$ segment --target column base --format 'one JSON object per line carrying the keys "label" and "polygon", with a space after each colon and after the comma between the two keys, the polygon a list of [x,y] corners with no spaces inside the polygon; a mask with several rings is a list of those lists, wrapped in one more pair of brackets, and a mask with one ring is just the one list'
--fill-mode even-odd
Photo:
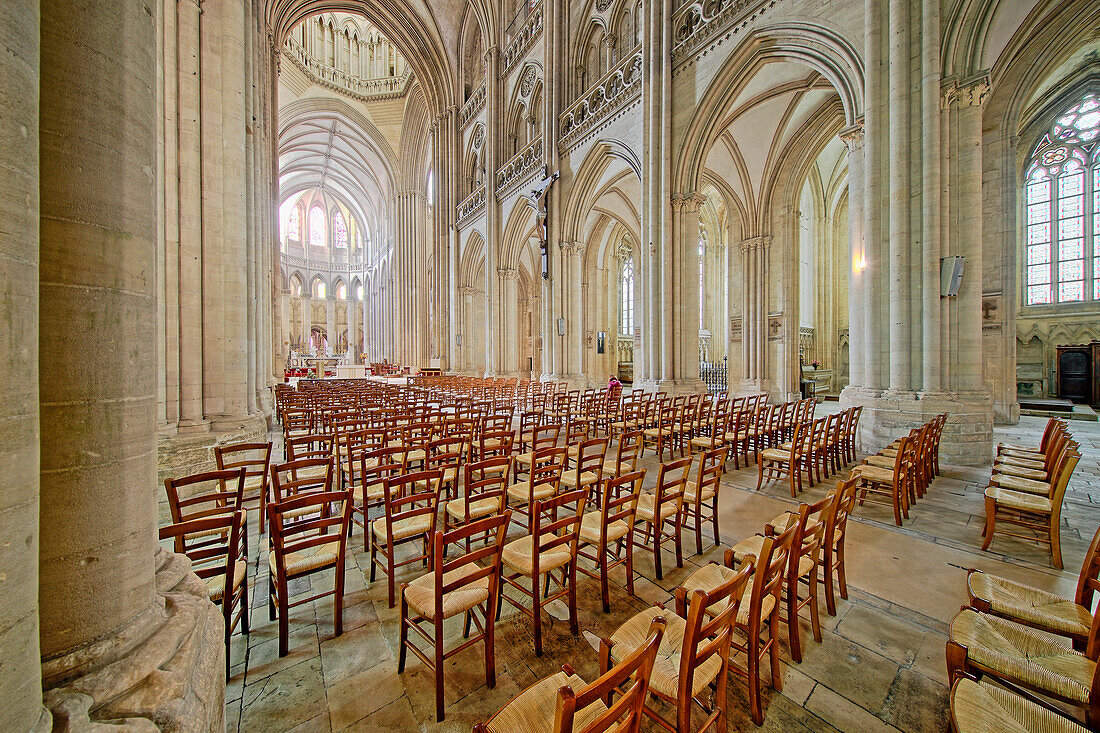
{"label": "column base", "polygon": [[156,600],[147,610],[110,635],[66,655],[43,662],[43,682],[46,706],[53,715],[53,731],[82,731],[110,727],[144,730],[224,731],[225,677],[223,623],[220,611],[208,600],[206,586],[192,571],[188,558],[158,548],[156,559]]}
{"label": "column base", "polygon": [[656,383],[660,390],[672,395],[707,393],[707,388],[705,384],[701,379],[689,377],[688,378],[672,379],[663,379]]}
{"label": "column base", "polygon": [[864,406],[859,429],[862,451],[876,452],[912,429],[918,427],[940,413],[947,413],[948,417],[940,444],[940,456],[943,463],[973,466],[985,466],[991,462],[993,413],[992,400],[988,392],[905,392],[889,390],[877,390],[850,386],[841,391],[840,402],[843,407]]}
{"label": "column base", "polygon": [[[162,485],[165,478],[182,476],[215,469],[214,445],[240,442],[267,441],[268,421],[266,415],[258,414],[228,421],[224,425],[221,421],[207,422],[207,429],[201,432],[193,432],[181,426],[176,435],[164,434],[158,436],[158,485]],[[163,506],[162,519],[167,517],[165,500],[162,490],[159,497]]]}

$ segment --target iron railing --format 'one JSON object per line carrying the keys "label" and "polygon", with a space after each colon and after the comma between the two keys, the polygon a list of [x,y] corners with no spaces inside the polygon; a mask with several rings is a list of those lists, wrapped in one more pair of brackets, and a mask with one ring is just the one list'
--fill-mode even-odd
{"label": "iron railing", "polygon": [[700,362],[700,377],[706,386],[709,393],[723,393],[728,392],[728,369],[727,358],[724,356],[721,362]]}

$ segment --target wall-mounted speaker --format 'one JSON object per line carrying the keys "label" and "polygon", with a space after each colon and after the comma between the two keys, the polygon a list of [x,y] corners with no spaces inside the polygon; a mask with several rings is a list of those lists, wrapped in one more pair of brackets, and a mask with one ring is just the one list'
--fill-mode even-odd
{"label": "wall-mounted speaker", "polygon": [[965,258],[961,256],[950,256],[941,258],[941,297],[955,297],[958,295],[964,270]]}

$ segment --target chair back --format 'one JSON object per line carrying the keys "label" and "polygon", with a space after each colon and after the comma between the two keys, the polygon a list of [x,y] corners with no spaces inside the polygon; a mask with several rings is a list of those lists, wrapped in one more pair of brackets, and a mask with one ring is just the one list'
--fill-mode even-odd
{"label": "chair back", "polygon": [[435,530],[439,495],[442,478],[442,471],[435,469],[414,472],[392,477],[383,478],[383,483],[386,536],[390,538],[394,537],[394,525],[403,522],[410,522],[418,517],[425,516],[429,517],[429,537]]}
{"label": "chair back", "polygon": [[[198,473],[182,477],[165,479],[164,483],[173,522],[177,524],[187,521],[201,519],[212,516],[232,514],[242,507],[246,469],[241,467],[230,469]],[[177,535],[175,541],[176,552],[184,553],[193,547],[216,541],[208,537],[202,540],[189,540],[186,535]]]}
{"label": "chair back", "polygon": [[[538,569],[538,556],[559,547],[568,546],[570,554],[575,558],[579,541],[579,531],[583,514],[587,499],[587,492],[581,488],[575,491],[563,492],[543,500],[536,500],[532,503],[531,518],[531,527],[533,560],[532,568]],[[538,578],[538,571],[532,576]]]}
{"label": "chair back", "polygon": [[535,427],[531,433],[529,447],[530,451],[535,453],[545,449],[552,448],[556,445],[560,431],[561,426],[557,424],[552,424]]}
{"label": "chair back", "polygon": [[475,462],[468,462],[463,466],[465,491],[463,497],[466,510],[465,516],[469,516],[469,508],[471,503],[494,498],[498,500],[500,507],[498,511],[503,511],[506,505],[506,492],[512,468],[512,459],[508,457],[494,457]]}
{"label": "chair back", "polygon": [[677,506],[677,513],[681,512],[684,491],[693,458],[689,456],[684,458],[660,464],[657,485],[655,489],[654,512],[655,519],[661,516],[660,511],[661,506],[668,502],[675,502]]}
{"label": "chair back", "polygon": [[626,540],[628,544],[632,541],[637,504],[642,492],[642,486],[647,471],[642,470],[620,475],[607,481],[601,500],[601,546],[606,546],[606,531],[608,526],[617,521],[624,521],[628,529]]}
{"label": "chair back", "polygon": [[333,456],[333,436],[320,433],[312,433],[288,438],[284,442],[286,460],[291,461],[306,458],[321,458]]}
{"label": "chair back", "polygon": [[[159,529],[159,540],[173,539],[176,545],[186,544],[189,537],[196,540],[213,536],[226,539],[227,541],[203,544],[186,553],[191,562],[191,568],[204,582],[222,575],[221,594],[211,593],[211,600],[222,604],[225,618],[233,624],[234,620],[229,612],[235,606],[245,589],[245,577],[247,570],[247,554],[246,511],[238,510],[231,513],[213,515],[171,524]],[[208,588],[217,589],[217,585],[208,583]],[[243,579],[239,582],[233,582],[238,575]],[[241,614],[248,610],[242,609]]]}
{"label": "chair back", "polygon": [[[488,578],[490,609],[494,608],[499,588],[501,554],[507,528],[511,518],[511,510],[500,514],[488,516],[447,531],[437,531],[433,533],[433,556],[435,560],[432,573],[434,582],[435,619],[443,619],[443,603],[445,595]],[[447,558],[443,551],[449,546],[462,547],[468,539],[482,535],[493,538],[481,546],[454,557]]]}
{"label": "chair back", "polygon": [[[664,617],[657,617],[652,622],[644,642],[613,667],[592,683],[579,691],[574,691],[569,685],[559,689],[553,730],[557,733],[574,733],[575,713],[600,700],[610,699],[615,693],[614,702],[603,712],[578,733],[604,733],[610,731],[617,733],[637,733],[644,718],[643,710],[654,662],[663,637],[666,624]],[[628,683],[626,690],[621,688]]]}
{"label": "chair back", "polygon": [[[678,697],[682,705],[690,705],[693,687],[693,677],[696,670],[714,655],[720,655],[722,670],[717,677],[721,684],[725,682],[732,634],[745,586],[754,571],[754,563],[747,559],[736,574],[710,591],[695,589],[689,596],[678,678]],[[721,609],[716,614],[713,610],[716,606]]]}
{"label": "chair back", "polygon": [[483,460],[493,457],[506,457],[511,455],[514,441],[514,433],[508,429],[503,431],[483,431],[479,437],[478,450],[478,459]]}
{"label": "chair back", "polygon": [[643,430],[637,429],[625,433],[620,437],[616,452],[616,473],[632,472],[636,470],[643,443]]}
{"label": "chair back", "polygon": [[594,438],[581,443],[577,454],[574,468],[578,482],[582,474],[593,472],[596,476],[596,486],[602,481],[603,466],[609,441],[605,438]]}
{"label": "chair back", "polygon": [[707,451],[701,454],[696,479],[695,504],[697,508],[701,504],[704,491],[711,488],[716,496],[719,490],[721,476],[725,473],[726,448],[719,447]]}
{"label": "chair back", "polygon": [[227,470],[241,468],[245,469],[246,484],[250,479],[255,483],[259,483],[259,491],[266,495],[272,447],[271,442],[250,442],[220,445],[215,446],[215,462],[218,470]]}
{"label": "chair back", "polygon": [[588,439],[589,434],[590,422],[583,420],[570,420],[566,426],[566,445],[573,445],[584,442]]}
{"label": "chair back", "polygon": [[323,491],[289,496],[267,504],[272,545],[275,557],[276,575],[281,585],[287,578],[286,558],[293,553],[309,554],[313,548],[338,542],[335,560],[322,566],[343,567],[353,501],[349,491]]}
{"label": "chair back", "polygon": [[846,534],[846,525],[849,517],[854,508],[860,482],[858,477],[853,477],[843,481],[837,481],[836,486],[830,493],[835,494],[835,499],[827,516],[823,545],[829,553],[842,542]]}
{"label": "chair back", "polygon": [[325,457],[301,458],[270,466],[270,484],[274,501],[280,501],[290,496],[306,493],[327,492],[333,489],[334,470],[332,456]]}
{"label": "chair back", "polygon": [[[762,613],[764,599],[770,595],[774,600],[773,613],[778,613],[781,603],[781,595],[787,572],[790,552],[797,528],[797,522],[790,522],[786,528],[776,536],[764,538],[759,557],[755,559],[749,611],[748,613],[750,634],[754,633],[759,634],[760,626],[763,621]],[[733,567],[735,560],[733,549],[726,551],[726,566]]]}
{"label": "chair back", "polygon": [[831,492],[815,503],[800,504],[795,534],[792,540],[788,563],[788,580],[798,579],[801,558],[810,558],[815,570],[823,543],[827,521],[837,497]]}
{"label": "chair back", "polygon": [[1080,458],[1080,452],[1074,449],[1065,449],[1055,469],[1051,484],[1051,492],[1050,497],[1052,508],[1057,512],[1060,508],[1069,481]]}

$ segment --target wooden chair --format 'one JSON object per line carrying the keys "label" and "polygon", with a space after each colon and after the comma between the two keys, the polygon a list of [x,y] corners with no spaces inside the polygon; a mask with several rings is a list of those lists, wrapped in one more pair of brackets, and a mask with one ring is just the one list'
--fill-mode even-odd
{"label": "wooden chair", "polygon": [[[665,634],[658,652],[650,682],[650,694],[676,710],[676,723],[667,722],[654,707],[646,705],[644,713],[662,728],[677,733],[689,733],[692,729],[693,702],[707,715],[698,730],[708,730],[713,724],[718,731],[726,731],[728,674],[733,625],[751,571],[751,564],[709,590],[697,589],[678,597],[677,614],[671,615],[659,606],[649,608],[630,619],[600,644],[600,669],[607,670],[613,661],[620,661],[644,643],[646,631],[655,619],[662,616],[667,619]],[[702,693],[713,685],[714,689],[714,706],[706,706]]]}
{"label": "wooden chair", "polygon": [[[733,625],[739,635],[731,642],[734,652],[745,653],[746,665],[744,671],[733,664],[730,669],[747,679],[751,718],[757,726],[762,725],[764,720],[760,691],[760,664],[765,656],[770,656],[773,689],[782,691],[782,679],[779,661],[778,632],[780,601],[796,527],[793,523],[776,536],[767,536],[761,544],[758,556],[747,556],[742,563],[753,566],[751,590],[748,605],[742,600]],[[684,604],[688,594],[698,589],[706,591],[729,581],[734,575],[733,569],[738,562],[733,550],[725,552],[725,564],[710,563],[689,576],[676,592],[678,609]]]}
{"label": "wooden chair", "polygon": [[704,421],[702,419],[699,428],[699,434],[691,438],[689,445],[692,453],[713,450],[720,447],[724,448],[727,444],[727,433],[729,420],[728,403],[724,400],[719,400],[713,404]]}
{"label": "wooden chair", "polygon": [[961,675],[952,686],[950,693],[950,728],[953,733],[1001,733],[1009,729],[1016,733],[1087,733],[1088,729],[1050,709],[1000,686],[978,681],[968,675]]}
{"label": "wooden chair", "polygon": [[[370,581],[374,583],[376,568],[381,567],[387,576],[389,608],[394,608],[395,572],[398,567],[421,561],[428,565],[432,562],[431,539],[435,531],[437,510],[442,474],[440,470],[427,470],[383,479],[383,488],[385,496],[384,516],[371,522],[369,551]],[[423,543],[423,551],[399,562],[395,559],[398,545],[419,541]],[[384,563],[378,559],[378,554],[384,558]]]}
{"label": "wooden chair", "polygon": [[663,579],[661,556],[662,545],[673,542],[677,568],[683,567],[681,538],[684,492],[692,459],[688,457],[661,464],[655,493],[644,493],[640,496],[636,513],[636,521],[644,525],[644,535],[642,539],[634,538],[636,546],[653,549],[656,579]]}
{"label": "wooden chair", "polygon": [[[231,515],[242,508],[247,469],[241,467],[200,473],[182,477],[165,479],[164,483],[173,524],[222,515]],[[174,535],[175,552],[185,554],[208,545],[224,545],[229,538],[223,529],[204,534],[195,531]]]}
{"label": "wooden chair", "polygon": [[1015,488],[1003,488],[1006,482],[1002,479],[1001,486],[991,486],[985,490],[986,519],[985,538],[982,549],[987,551],[997,530],[997,521],[1030,529],[1030,534],[1001,530],[1002,535],[1030,539],[1050,547],[1053,563],[1059,570],[1063,567],[1060,544],[1060,517],[1065,491],[1080,458],[1080,452],[1068,448],[1063,453],[1055,472],[1054,482],[1043,484],[1050,489],[1046,495],[1019,489],[1035,487],[1042,482],[1025,485],[1026,479],[1015,479],[1007,484]]}
{"label": "wooden chair", "polygon": [[603,474],[606,480],[628,473],[632,473],[637,470],[637,463],[641,454],[642,442],[642,430],[634,430],[620,435],[613,458],[604,460],[603,469]]}
{"label": "wooden chair", "polygon": [[745,409],[731,410],[724,439],[724,443],[728,448],[734,459],[734,470],[739,470],[742,456],[746,467],[749,465],[748,456],[752,438],[750,432],[755,424],[755,412]]}
{"label": "wooden chair", "polygon": [[272,447],[271,442],[248,442],[215,446],[215,459],[217,470],[245,469],[244,502],[256,501],[258,508],[259,530],[262,535],[266,527],[266,504],[269,487],[268,479]]}
{"label": "wooden chair", "polygon": [[[518,730],[533,733],[638,733],[643,717],[643,708],[656,655],[661,643],[666,624],[663,617],[656,617],[652,623],[644,642],[630,654],[590,685],[586,684],[569,665],[562,665],[562,671],[539,681],[525,690],[501,709],[488,722],[474,726],[474,733],[513,733]],[[618,701],[612,702],[612,693],[618,693]]]}
{"label": "wooden chair", "polygon": [[[595,573],[579,565],[577,569],[584,574],[600,580],[604,613],[610,612],[610,602],[608,582],[609,571],[621,565],[625,565],[627,594],[634,596],[633,539],[636,510],[645,475],[645,470],[627,474],[608,480],[604,486],[598,510],[585,513],[581,522],[578,555],[595,563]],[[585,552],[591,547],[591,555]]]}
{"label": "wooden chair", "polygon": [[247,566],[248,562],[246,550],[247,540],[246,511],[238,510],[231,513],[218,514],[171,524],[159,530],[159,540],[173,539],[177,545],[189,535],[202,538],[214,535],[227,538],[225,543],[205,544],[186,553],[191,562],[191,569],[206,584],[208,600],[220,606],[223,617],[224,641],[226,649],[226,678],[230,678],[231,656],[230,638],[239,622],[245,635],[249,634]]}
{"label": "wooden chair", "polygon": [[838,481],[833,491],[836,497],[832,505],[832,510],[827,518],[820,565],[821,573],[820,579],[824,586],[827,613],[832,616],[836,615],[834,580],[842,599],[848,600],[846,581],[845,550],[847,532],[846,527],[848,519],[854,507],[858,483],[856,479],[850,478],[845,481]]}
{"label": "wooden chair", "polygon": [[643,445],[642,449],[643,455],[647,446],[653,445],[658,460],[663,460],[664,450],[668,446],[670,460],[673,455],[672,450],[678,440],[678,430],[683,408],[672,404],[661,405],[658,413],[656,423],[653,427],[646,428],[643,432]]}
{"label": "wooden chair", "polygon": [[[901,439],[892,469],[866,464],[855,467],[850,475],[859,479],[859,503],[861,507],[865,501],[892,505],[896,526],[902,526],[902,517],[908,518],[909,496],[909,482],[911,478],[913,445],[912,440],[908,435]],[[873,496],[887,497],[887,499],[866,498],[869,493]]]}
{"label": "wooden chair", "polygon": [[798,423],[795,427],[792,441],[785,447],[765,448],[758,453],[758,478],[757,491],[761,488],[767,475],[767,480],[789,478],[791,497],[796,498],[802,489],[801,474],[804,468],[804,455],[807,439],[805,433],[811,431],[810,441],[812,444],[812,426]]}
{"label": "wooden chair", "polygon": [[[964,607],[951,622],[946,649],[949,683],[953,684],[961,676],[988,677],[1041,705],[1049,705],[1044,698],[1052,699],[1081,711],[1087,728],[1095,731],[1100,724],[1100,670],[1095,657],[1084,654],[1042,633],[1020,624]],[[1095,652],[1097,639],[1094,632],[1086,643],[1086,648]]]}
{"label": "wooden chair", "polygon": [[712,525],[715,546],[720,545],[720,538],[718,518],[718,501],[721,478],[725,471],[726,449],[720,446],[698,455],[698,468],[694,481],[688,481],[685,486],[683,507],[684,523],[693,529],[696,542],[696,554],[702,554],[702,523],[709,521]]}
{"label": "wooden chair", "polygon": [[[773,533],[781,533],[791,526],[796,529],[792,540],[781,598],[787,612],[780,615],[780,620],[787,623],[792,658],[796,663],[802,660],[800,632],[798,618],[801,609],[809,605],[811,626],[815,640],[821,642],[821,632],[817,594],[818,569],[824,537],[827,518],[836,499],[836,494],[831,492],[822,499],[811,504],[801,504],[797,513],[789,516],[788,526],[777,526],[770,524],[767,529]],[[731,552],[738,561],[760,557],[765,539],[763,535],[756,535],[734,545]],[[801,585],[808,587],[805,596],[801,594]]]}
{"label": "wooden chair", "polygon": [[460,437],[446,437],[433,440],[428,444],[427,457],[425,463],[425,470],[438,470],[442,473],[441,490],[445,490],[447,501],[461,495],[460,479],[462,475],[461,468],[467,457],[469,445],[465,439]]}
{"label": "wooden chair", "polygon": [[605,438],[595,438],[590,440],[586,440],[577,446],[578,451],[573,458],[574,463],[573,467],[563,471],[561,478],[561,486],[567,489],[583,489],[593,493],[593,499],[597,498],[603,479],[603,469],[609,440]]}
{"label": "wooden chair", "polygon": [[406,450],[403,444],[396,444],[370,450],[353,451],[352,456],[357,458],[358,467],[353,470],[349,487],[354,500],[353,522],[361,527],[363,531],[364,550],[369,549],[370,532],[369,527],[371,509],[381,507],[385,504],[384,482],[407,473]]}
{"label": "wooden chair", "polygon": [[[463,465],[464,482],[465,490],[461,498],[448,501],[443,511],[444,532],[449,532],[454,528],[461,527],[488,516],[505,513],[507,502],[507,491],[513,459],[506,457],[495,457],[476,462],[469,462]],[[470,549],[470,535],[465,535],[466,551]]]}
{"label": "wooden chair", "polygon": [[[352,503],[349,491],[326,491],[294,493],[267,505],[272,547],[269,553],[269,567],[271,578],[269,612],[273,619],[277,613],[279,624],[279,657],[288,654],[289,609],[329,595],[333,595],[335,636],[342,635],[342,621],[345,557]],[[290,581],[329,569],[335,570],[334,589],[290,603],[288,586]]]}
{"label": "wooden chair", "polygon": [[[525,480],[508,487],[507,492],[510,504],[515,512],[523,516],[525,527],[530,531],[532,524],[534,502],[540,500],[548,500],[558,493],[565,462],[565,448],[548,447],[534,452]],[[513,470],[518,471],[517,465],[514,461]]]}
{"label": "wooden chair", "polygon": [[[534,461],[537,452],[555,447],[561,429],[558,424],[538,426],[532,430],[529,440],[521,440],[520,453],[515,456],[514,472],[518,475],[520,473],[526,473]],[[566,449],[562,448],[562,454],[564,454]]]}
{"label": "wooden chair", "polygon": [[1071,640],[1073,648],[1095,659],[1097,650],[1087,651],[1087,640],[1097,638],[1100,616],[1092,613],[1100,588],[1100,529],[1094,535],[1081,569],[1074,598],[1066,598],[1048,591],[974,569],[968,570],[967,587],[971,606],[980,612],[995,615],[1054,635],[1063,636]]}
{"label": "wooden chair", "polygon": [[[443,661],[480,641],[484,641],[486,682],[490,689],[495,687],[494,624],[499,592],[500,559],[505,533],[510,517],[508,512],[476,520],[448,532],[434,532],[432,556],[436,559],[433,571],[401,586],[400,623],[398,672],[403,674],[407,649],[422,660],[434,673],[436,698],[436,721],[444,720]],[[463,636],[466,641],[448,651],[444,651],[444,621],[461,613],[465,616]],[[495,536],[495,540],[450,560],[444,560],[444,548],[454,544],[468,543],[472,535]],[[430,644],[432,656],[409,640],[409,631],[414,631]],[[476,626],[477,634],[470,639],[470,623]]]}
{"label": "wooden chair", "polygon": [[[535,499],[531,508],[531,533],[507,544],[502,551],[502,562],[507,571],[502,574],[503,582],[531,600],[531,608],[502,593],[501,598],[532,618],[535,655],[542,655],[542,610],[546,603],[565,597],[570,613],[569,628],[574,636],[579,634],[576,598],[576,573],[579,530],[587,496],[583,489],[559,494],[543,500]],[[558,586],[558,591],[552,594],[543,590],[544,582],[548,590],[551,582]],[[529,580],[530,590],[525,586],[521,579]],[[559,511],[565,514],[557,519]]]}
{"label": "wooden chair", "polygon": [[513,449],[514,435],[509,429],[504,431],[483,431],[479,437],[477,445],[476,460],[481,461],[495,457],[511,457]]}

